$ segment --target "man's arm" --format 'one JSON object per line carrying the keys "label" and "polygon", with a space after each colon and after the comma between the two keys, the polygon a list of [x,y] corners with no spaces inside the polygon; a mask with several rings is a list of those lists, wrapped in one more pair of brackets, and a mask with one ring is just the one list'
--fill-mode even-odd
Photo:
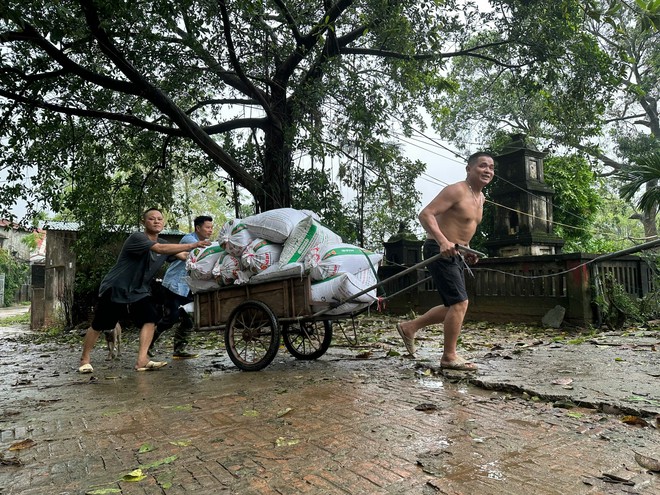
{"label": "man's arm", "polygon": [[[159,254],[170,255],[176,255],[180,253],[188,252],[196,248],[209,246],[211,242],[207,240],[196,241],[198,242],[188,243],[181,243],[177,244],[163,243],[156,243],[152,245],[150,249],[155,252]],[[180,259],[185,259],[185,256]]]}

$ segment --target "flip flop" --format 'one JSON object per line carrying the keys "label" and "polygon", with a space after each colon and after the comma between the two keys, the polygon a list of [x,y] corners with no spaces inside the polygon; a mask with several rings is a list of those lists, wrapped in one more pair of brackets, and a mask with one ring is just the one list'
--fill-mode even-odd
{"label": "flip flop", "polygon": [[78,372],[84,374],[93,373],[93,368],[91,364],[87,363],[87,364],[82,365],[78,368]]}
{"label": "flip flop", "polygon": [[396,328],[403,341],[407,351],[413,358],[416,350],[415,342],[414,338],[411,338],[405,335],[401,326],[400,323],[396,323]]}
{"label": "flip flop", "polygon": [[469,362],[459,356],[457,359],[450,363],[441,363],[440,367],[444,370],[463,371],[477,371],[478,367],[475,363]]}
{"label": "flip flop", "polygon": [[149,361],[144,367],[136,368],[134,369],[139,372],[149,371],[153,371],[161,368],[167,365],[168,364],[167,362],[153,361]]}

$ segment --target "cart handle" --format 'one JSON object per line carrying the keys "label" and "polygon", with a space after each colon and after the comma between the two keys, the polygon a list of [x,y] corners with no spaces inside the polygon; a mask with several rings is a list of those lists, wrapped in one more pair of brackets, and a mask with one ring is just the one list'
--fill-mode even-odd
{"label": "cart handle", "polygon": [[[424,267],[441,258],[444,257],[442,253],[439,253],[419,263],[385,279],[344,300],[339,301],[336,306],[326,308],[311,315],[311,318],[316,318],[320,316],[342,304],[349,302],[353,299],[365,294],[378,287],[393,280],[397,279],[412,272]],[[456,244],[455,247],[457,250],[472,254],[481,257],[486,257],[485,254],[462,245]]]}

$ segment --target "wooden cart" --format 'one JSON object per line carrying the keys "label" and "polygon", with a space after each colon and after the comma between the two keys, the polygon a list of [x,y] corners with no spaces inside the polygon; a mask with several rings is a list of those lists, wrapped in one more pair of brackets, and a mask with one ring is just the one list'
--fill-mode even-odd
{"label": "wooden cart", "polygon": [[[311,299],[311,279],[307,277],[295,277],[260,283],[222,287],[208,292],[199,292],[194,295],[194,313],[196,325],[200,330],[224,330],[225,346],[231,360],[239,368],[246,371],[258,371],[269,365],[277,354],[281,338],[289,352],[297,359],[312,360],[319,358],[328,350],[332,339],[332,320],[351,318],[364,311],[370,305],[366,304],[355,313],[330,315],[332,307],[323,310],[313,309]],[[442,256],[438,254],[424,261],[372,286],[352,297],[356,298],[388,282],[427,265]],[[458,245],[456,249],[484,257],[483,253]],[[339,301],[337,305],[352,301]],[[423,280],[405,290],[427,280]],[[394,298],[399,293],[388,296]]]}
{"label": "wooden cart", "polygon": [[222,287],[210,292],[197,293],[194,297],[195,323],[200,330],[224,330],[225,346],[231,360],[239,368],[246,371],[256,371],[268,366],[276,356],[282,338],[287,349],[295,358],[303,360],[317,359],[328,350],[332,337],[332,316],[313,317],[317,312],[312,309],[310,278],[296,277],[256,284]]}

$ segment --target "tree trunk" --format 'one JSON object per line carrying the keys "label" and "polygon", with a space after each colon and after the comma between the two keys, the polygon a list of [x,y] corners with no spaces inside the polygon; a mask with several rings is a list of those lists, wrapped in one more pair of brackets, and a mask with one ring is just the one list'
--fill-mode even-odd
{"label": "tree trunk", "polygon": [[282,102],[272,108],[274,113],[278,118],[280,125],[272,123],[265,130],[263,173],[263,185],[262,190],[256,199],[258,211],[265,211],[277,208],[291,207],[290,173],[292,165],[292,158],[291,149],[285,135],[291,124],[291,119],[287,111],[286,95],[283,93],[279,95],[274,94],[271,100]]}

